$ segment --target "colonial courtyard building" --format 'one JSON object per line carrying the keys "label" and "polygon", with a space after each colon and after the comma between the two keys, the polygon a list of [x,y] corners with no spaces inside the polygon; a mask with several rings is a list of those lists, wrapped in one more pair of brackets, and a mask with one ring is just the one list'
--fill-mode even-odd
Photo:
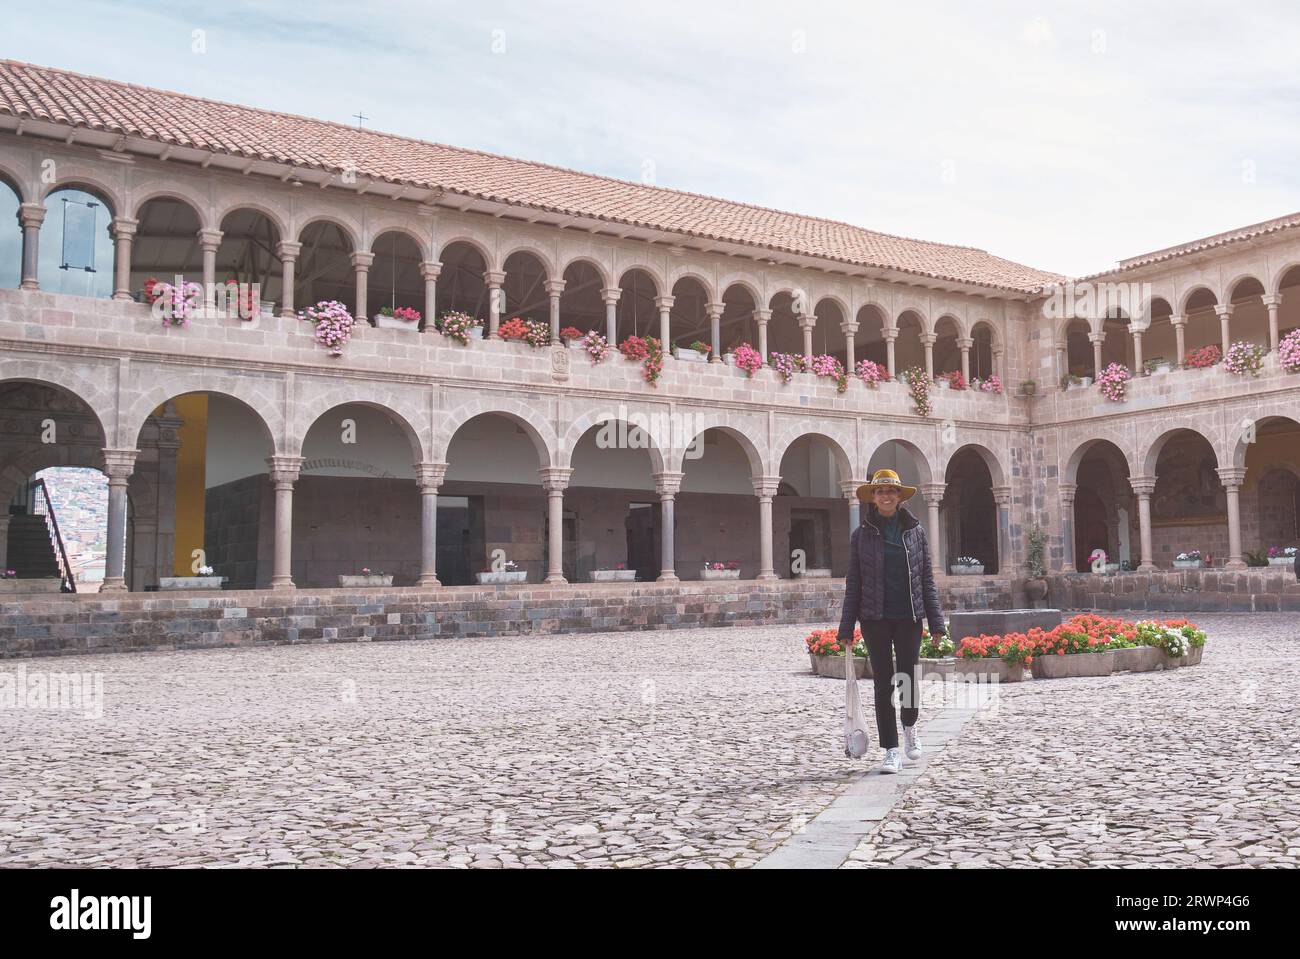
{"label": "colonial courtyard building", "polygon": [[[395,586],[452,589],[509,560],[533,582],[561,586],[622,565],[650,584],[700,579],[704,563],[738,563],[741,579],[786,580],[817,569],[844,576],[849,532],[860,521],[854,491],[876,468],[891,467],[920,492],[908,505],[927,524],[946,604],[1021,605],[1032,524],[1042,526],[1055,600],[1069,602],[1075,584],[1095,584],[1094,550],[1130,568],[1086,589],[1164,591],[1175,604],[1213,573],[1173,571],[1176,555],[1198,548],[1219,571],[1246,570],[1253,554],[1300,543],[1300,378],[1279,360],[1279,346],[1300,323],[1300,214],[1125,260],[1108,274],[1073,280],[971,249],[885,235],[859,227],[9,61],[0,64],[0,379],[0,497],[13,504],[0,544],[11,565],[25,560],[35,474],[56,465],[98,468],[108,476],[104,591],[144,591],[206,563],[227,578],[226,588],[294,590],[328,587],[364,568],[393,575]],[[323,301],[340,301],[357,320],[349,341],[331,352],[299,312]],[[203,285],[185,325],[162,320],[148,289],[179,276]],[[1252,568],[1246,592],[1278,607],[1290,569]],[[1241,341],[1266,351],[1258,375],[1235,373],[1211,357]],[[1096,380],[1113,363],[1134,371],[1121,400],[1108,398]],[[663,344],[662,369],[618,350],[631,337]],[[481,321],[481,333],[458,343],[442,320],[460,312]],[[568,329],[604,336],[609,353],[596,363],[593,342],[559,337]],[[953,574],[959,556],[979,560],[982,574]],[[251,306],[226,295],[228,282],[253,295]],[[704,357],[669,350],[699,342]]]}

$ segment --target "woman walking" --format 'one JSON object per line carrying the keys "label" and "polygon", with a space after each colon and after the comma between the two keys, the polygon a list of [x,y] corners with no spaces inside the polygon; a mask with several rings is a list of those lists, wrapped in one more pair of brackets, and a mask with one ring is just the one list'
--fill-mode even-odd
{"label": "woman walking", "polygon": [[920,688],[919,655],[921,639],[920,617],[925,616],[932,636],[947,632],[933,576],[930,548],[924,526],[903,504],[917,489],[901,483],[895,470],[881,469],[856,491],[862,508],[862,520],[851,536],[850,558],[838,640],[851,646],[855,622],[860,623],[873,675],[875,710],[879,737],[886,754],[879,772],[898,773],[902,766],[892,695],[895,676],[901,685],[901,716],[906,757],[915,760],[923,754],[915,726],[919,715]]}

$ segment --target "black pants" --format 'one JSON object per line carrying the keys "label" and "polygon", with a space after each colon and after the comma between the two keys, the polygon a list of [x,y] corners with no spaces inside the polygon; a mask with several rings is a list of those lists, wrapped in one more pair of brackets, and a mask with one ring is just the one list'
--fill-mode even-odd
{"label": "black pants", "polygon": [[919,715],[920,695],[919,657],[922,627],[920,621],[887,618],[878,620],[861,620],[860,625],[867,648],[873,677],[875,711],[881,748],[897,747],[899,743],[892,696],[894,687],[900,685],[901,719],[904,726],[915,726]]}

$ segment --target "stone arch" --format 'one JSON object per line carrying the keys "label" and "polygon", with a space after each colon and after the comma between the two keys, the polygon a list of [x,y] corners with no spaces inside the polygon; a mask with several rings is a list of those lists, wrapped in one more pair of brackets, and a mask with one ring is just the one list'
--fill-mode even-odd
{"label": "stone arch", "polygon": [[73,396],[87,408],[94,418],[106,445],[112,445],[115,437],[116,406],[112,394],[85,377],[79,372],[63,364],[34,358],[14,359],[0,357],[0,386],[14,382],[29,383],[55,389]]}
{"label": "stone arch", "polygon": [[371,252],[375,252],[375,244],[384,236],[391,233],[399,234],[412,241],[415,245],[422,260],[428,259],[428,242],[421,238],[417,232],[404,225],[398,224],[386,224],[370,232],[367,249]]}
{"label": "stone arch", "polygon": [[209,229],[209,222],[206,215],[206,207],[198,198],[174,186],[166,186],[160,185],[144,192],[139,199],[135,201],[131,216],[138,220],[145,205],[155,200],[164,199],[172,200],[188,207],[194,213],[199,225],[200,230]]}
{"label": "stone arch", "polygon": [[307,403],[297,403],[289,442],[292,455],[301,455],[308,433],[321,418],[339,407],[352,405],[368,407],[385,415],[410,443],[413,464],[427,461],[422,427],[426,419],[420,408],[423,397],[409,397],[397,390],[377,391],[373,388],[345,385],[323,391],[313,396]]}
{"label": "stone arch", "polygon": [[1098,444],[1107,443],[1114,447],[1122,456],[1130,477],[1140,475],[1134,465],[1135,458],[1130,448],[1119,435],[1107,433],[1094,433],[1088,438],[1075,443],[1072,451],[1063,463],[1060,473],[1063,483],[1077,484],[1079,467],[1083,460]]}
{"label": "stone arch", "polygon": [[363,249],[360,242],[361,230],[357,226],[349,224],[347,220],[332,213],[321,212],[313,215],[300,224],[294,238],[300,243],[305,232],[314,225],[322,223],[332,224],[338,228],[349,243],[353,252]]}
{"label": "stone arch", "polygon": [[610,269],[593,256],[584,254],[571,257],[565,262],[562,270],[557,275],[561,277],[573,266],[579,264],[584,264],[593,270],[600,278],[603,288],[612,288],[614,284]]}
{"label": "stone arch", "polygon": [[1140,475],[1155,477],[1157,464],[1160,453],[1164,447],[1173,436],[1184,431],[1192,432],[1206,440],[1214,454],[1218,467],[1230,461],[1217,438],[1204,430],[1194,419],[1170,424],[1165,422],[1153,428],[1143,443],[1138,446],[1134,459],[1141,458],[1143,468]]}
{"label": "stone arch", "polygon": [[32,195],[27,181],[18,175],[15,167],[10,166],[7,162],[0,160],[0,182],[6,183],[14,192],[17,196],[20,204],[30,201]]}
{"label": "stone arch", "polygon": [[684,267],[671,273],[670,282],[666,288],[671,292],[682,280],[692,280],[699,284],[704,291],[706,298],[710,302],[717,302],[717,295],[714,284],[701,272],[688,267]]}
{"label": "stone arch", "polygon": [[583,414],[567,426],[556,447],[554,466],[571,468],[573,454],[578,445],[590,430],[608,421],[623,421],[642,430],[650,442],[645,449],[649,456],[653,473],[667,470],[665,451],[672,441],[671,435],[664,437],[664,428],[672,429],[660,417],[653,414],[639,418],[634,410],[629,417],[618,417],[607,411],[592,411]]}
{"label": "stone arch", "polygon": [[993,487],[1007,486],[1007,472],[999,455],[982,443],[973,441],[962,444],[946,455],[941,454],[938,466],[940,474],[946,477],[948,468],[955,458],[967,450],[971,450],[983,461],[989,472]]}
{"label": "stone arch", "polygon": [[103,180],[92,173],[81,172],[69,175],[48,186],[41,194],[41,202],[44,204],[52,194],[62,190],[79,190],[99,194],[108,206],[111,217],[119,217],[127,207],[120,190],[110,186]]}
{"label": "stone arch", "polygon": [[[703,442],[703,434],[712,429],[717,429],[737,442],[750,465],[751,477],[776,474],[767,472],[764,452],[755,443],[752,438],[755,433],[755,424],[751,422],[744,422],[744,418],[727,414],[717,417],[717,421],[708,422],[711,417],[707,414],[701,414],[697,411],[695,416],[704,418],[706,422],[694,431],[694,435],[687,441],[686,446],[690,446],[699,437],[699,442]],[[684,449],[670,449],[671,469],[684,472]]]}
{"label": "stone arch", "polygon": [[292,230],[288,222],[272,207],[253,198],[240,198],[227,203],[211,221],[217,229],[224,231],[226,220],[232,215],[243,210],[248,210],[262,215],[276,228],[278,239],[282,241],[296,238],[301,235],[301,230]]}
{"label": "stone arch", "polygon": [[[1226,448],[1231,450],[1230,458],[1222,458],[1220,463],[1242,468],[1246,468],[1246,456],[1251,444],[1248,440],[1261,428],[1274,421],[1287,421],[1300,425],[1300,409],[1289,413],[1283,412],[1266,414],[1256,417],[1243,417],[1237,422],[1230,425]],[[1290,464],[1280,464],[1290,468]]]}
{"label": "stone arch", "polygon": [[499,268],[495,264],[495,259],[491,254],[486,244],[479,239],[467,234],[457,234],[439,242],[438,247],[438,261],[445,261],[446,250],[450,247],[459,243],[470,247],[481,257],[486,269],[490,272]]}
{"label": "stone arch", "polygon": [[1236,298],[1238,287],[1252,283],[1259,287],[1259,291],[1250,293],[1251,296],[1264,295],[1269,290],[1256,274],[1257,270],[1238,272],[1223,288],[1226,292],[1227,303],[1233,303]]}
{"label": "stone arch", "polygon": [[769,301],[763,296],[757,283],[751,279],[738,273],[734,273],[723,277],[719,284],[724,300],[727,293],[734,288],[743,289],[751,298],[756,308],[766,308],[762,305]]}
{"label": "stone arch", "polygon": [[933,483],[936,470],[930,454],[925,450],[921,437],[911,438],[895,433],[881,433],[878,437],[874,437],[869,440],[865,449],[859,475],[870,479],[867,471],[874,456],[889,443],[896,443],[908,451],[915,460],[920,477],[919,482],[923,484]]}
{"label": "stone arch", "polygon": [[1283,283],[1289,273],[1295,270],[1300,270],[1300,260],[1288,260],[1278,270],[1274,271],[1269,280],[1267,287],[1268,292],[1275,294],[1281,293]]}
{"label": "stone arch", "polygon": [[827,422],[815,427],[809,427],[799,424],[791,425],[781,432],[771,451],[771,460],[772,467],[768,475],[779,475],[781,465],[786,454],[796,441],[805,436],[810,436],[823,441],[832,452],[842,481],[846,481],[855,478],[852,459],[848,452],[853,443],[853,427],[851,423],[846,427],[838,429]]}
{"label": "stone arch", "polygon": [[835,294],[824,294],[818,298],[813,310],[814,314],[825,303],[830,303],[836,306],[840,312],[841,322],[845,322],[855,315],[849,308],[847,301],[840,296]]}
{"label": "stone arch", "polygon": [[892,326],[898,330],[899,322],[906,313],[913,313],[917,319],[922,334],[933,332],[933,324],[927,311],[918,305],[912,304],[905,304],[898,311],[894,318]]}
{"label": "stone arch", "polygon": [[543,267],[545,274],[544,279],[549,280],[559,279],[562,275],[556,271],[554,257],[543,252],[540,246],[527,241],[523,241],[512,244],[504,249],[497,265],[493,269],[505,272],[505,265],[513,255],[520,253],[527,254],[535,258]]}
{"label": "stone arch", "polygon": [[1188,312],[1190,301],[1200,293],[1208,293],[1212,300],[1213,304],[1217,305],[1221,303],[1221,296],[1213,287],[1206,283],[1196,283],[1179,299],[1179,311],[1180,315],[1186,316]]}
{"label": "stone arch", "polygon": [[538,454],[539,469],[561,465],[558,461],[560,455],[559,442],[549,421],[538,413],[535,407],[515,399],[500,397],[487,400],[473,399],[446,413],[436,426],[430,452],[430,461],[446,463],[450,444],[455,435],[467,422],[480,415],[499,414],[521,426]]}
{"label": "stone arch", "polygon": [[117,445],[122,448],[134,448],[147,420],[157,408],[173,398],[194,393],[221,394],[248,408],[259,421],[269,448],[276,454],[284,452],[275,438],[283,433],[279,405],[280,384],[271,381],[251,383],[237,376],[195,369],[180,375],[172,374],[159,383],[141,391],[122,412],[117,435]]}

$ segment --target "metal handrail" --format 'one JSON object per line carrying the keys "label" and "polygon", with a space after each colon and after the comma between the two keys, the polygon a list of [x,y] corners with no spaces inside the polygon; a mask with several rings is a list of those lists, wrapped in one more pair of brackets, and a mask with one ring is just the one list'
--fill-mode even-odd
{"label": "metal handrail", "polygon": [[44,479],[36,479],[30,485],[29,492],[34,514],[35,512],[35,490],[39,486],[45,505],[45,514],[50,524],[51,545],[55,547],[60,570],[61,587],[64,592],[76,593],[75,578],[69,562],[56,515]]}

